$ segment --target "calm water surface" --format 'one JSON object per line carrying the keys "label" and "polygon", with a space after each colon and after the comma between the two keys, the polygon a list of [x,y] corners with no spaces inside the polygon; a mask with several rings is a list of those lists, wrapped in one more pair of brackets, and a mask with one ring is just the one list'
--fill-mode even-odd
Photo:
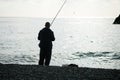
{"label": "calm water surface", "polygon": [[[68,64],[72,63],[77,64],[81,67],[86,67],[105,68],[120,69],[120,25],[113,25],[112,23],[114,19],[110,18],[81,18],[79,19],[73,18],[65,19],[56,19],[56,20],[51,28],[54,32],[56,39],[56,40],[53,44],[53,52],[52,56],[51,65],[58,65],[60,66],[64,64]],[[51,19],[39,18],[0,18],[0,63],[6,64],[10,63],[11,64],[38,64],[39,56],[39,49],[38,45],[39,41],[37,39],[38,34],[39,30],[43,28],[46,21],[51,21]]]}

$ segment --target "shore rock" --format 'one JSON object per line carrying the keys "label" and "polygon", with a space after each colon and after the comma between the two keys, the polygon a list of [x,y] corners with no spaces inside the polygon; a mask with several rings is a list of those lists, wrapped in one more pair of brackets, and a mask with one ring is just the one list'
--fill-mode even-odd
{"label": "shore rock", "polygon": [[114,24],[120,24],[120,14],[115,20],[113,23]]}

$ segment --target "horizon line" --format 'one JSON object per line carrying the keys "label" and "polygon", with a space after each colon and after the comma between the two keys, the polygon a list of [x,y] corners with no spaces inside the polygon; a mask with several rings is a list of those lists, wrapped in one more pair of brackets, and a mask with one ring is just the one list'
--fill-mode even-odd
{"label": "horizon line", "polygon": [[[0,18],[50,18],[50,19],[54,17],[29,17],[25,16],[27,17],[23,16],[0,16]],[[77,19],[82,18],[117,18],[115,17],[56,17],[60,19],[61,18],[79,18]]]}

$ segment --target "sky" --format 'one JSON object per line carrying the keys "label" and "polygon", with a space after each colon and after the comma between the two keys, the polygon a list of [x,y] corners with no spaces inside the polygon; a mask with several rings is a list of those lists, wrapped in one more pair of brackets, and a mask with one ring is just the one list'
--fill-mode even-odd
{"label": "sky", "polygon": [[[50,18],[54,17],[60,8],[64,1],[65,0],[0,0],[0,17],[37,17]],[[109,18],[118,16],[120,13],[120,0],[67,0],[66,4],[64,6],[58,16],[58,17],[67,18],[72,18],[95,17],[105,18],[107,17]]]}

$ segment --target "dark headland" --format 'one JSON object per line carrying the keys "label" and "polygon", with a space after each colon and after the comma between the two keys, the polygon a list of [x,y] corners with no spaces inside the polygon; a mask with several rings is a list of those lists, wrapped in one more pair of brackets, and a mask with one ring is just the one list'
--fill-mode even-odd
{"label": "dark headland", "polygon": [[114,20],[113,24],[120,24],[120,15]]}
{"label": "dark headland", "polygon": [[120,80],[120,70],[112,69],[107,69],[93,68],[89,68],[75,67],[75,66],[73,67],[69,66],[65,67],[55,66],[48,66],[50,67],[46,66],[32,65],[25,65],[9,64],[4,64],[2,65],[1,63],[0,68],[0,80]]}

